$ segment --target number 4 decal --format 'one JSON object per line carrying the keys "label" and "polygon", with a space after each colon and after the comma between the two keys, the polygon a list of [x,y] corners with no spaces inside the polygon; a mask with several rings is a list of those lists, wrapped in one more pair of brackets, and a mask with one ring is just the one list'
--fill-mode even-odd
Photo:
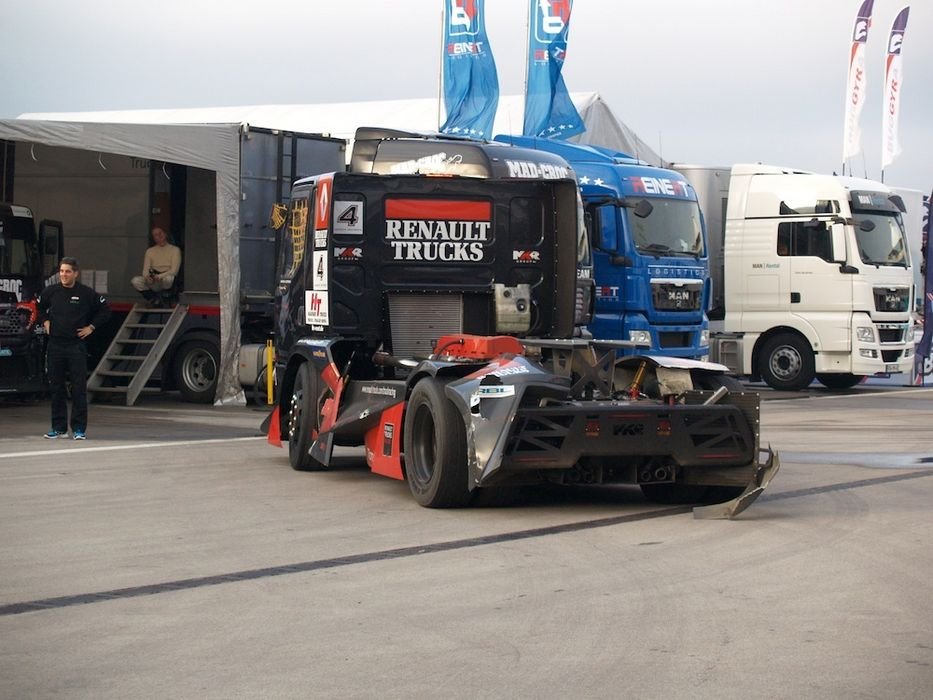
{"label": "number 4 decal", "polygon": [[363,217],[363,201],[335,200],[334,205],[335,218],[334,221],[334,234],[362,235],[363,231],[362,225]]}

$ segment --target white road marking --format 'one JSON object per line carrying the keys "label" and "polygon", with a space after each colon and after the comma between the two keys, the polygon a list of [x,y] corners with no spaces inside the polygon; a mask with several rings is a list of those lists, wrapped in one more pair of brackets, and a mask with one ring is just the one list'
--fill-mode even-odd
{"label": "white road marking", "polygon": [[194,440],[173,442],[160,442],[94,447],[86,446],[84,442],[80,448],[76,446],[69,449],[59,449],[9,453],[0,453],[0,459],[47,456],[65,454],[75,455],[78,449],[81,453],[115,451],[124,451],[128,450],[191,446],[209,444],[228,443],[244,441],[266,440],[265,436],[250,437]]}
{"label": "white road marking", "polygon": [[[779,398],[765,399],[763,392],[758,392],[762,397],[762,404],[767,403],[773,406],[787,404],[799,399],[814,401],[836,400],[855,397],[862,398],[887,397],[888,398],[902,396],[906,394],[923,393],[933,392],[933,386],[909,388],[894,392],[886,391],[859,392],[828,395],[815,395],[809,394],[784,398]],[[754,388],[750,388],[749,391],[754,391]]]}

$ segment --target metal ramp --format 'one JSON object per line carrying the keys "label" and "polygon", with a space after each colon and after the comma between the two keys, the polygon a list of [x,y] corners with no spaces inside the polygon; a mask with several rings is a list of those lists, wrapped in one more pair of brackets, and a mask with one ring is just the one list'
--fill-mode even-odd
{"label": "metal ramp", "polygon": [[125,394],[126,406],[133,406],[141,393],[160,393],[160,387],[146,386],[184,320],[188,310],[188,305],[180,304],[172,308],[147,308],[138,304],[133,306],[109,347],[88,380],[88,392],[92,394]]}

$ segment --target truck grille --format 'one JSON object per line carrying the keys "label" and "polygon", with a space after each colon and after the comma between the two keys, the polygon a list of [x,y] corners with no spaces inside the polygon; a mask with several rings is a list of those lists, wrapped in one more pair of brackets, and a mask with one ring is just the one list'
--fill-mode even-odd
{"label": "truck grille", "polygon": [[883,312],[900,312],[907,311],[909,307],[910,296],[910,292],[909,288],[891,288],[881,287],[874,289],[874,301],[876,311]]}
{"label": "truck grille", "polygon": [[675,332],[667,331],[658,333],[660,346],[662,348],[681,348],[690,346],[690,332]]}
{"label": "truck grille", "polygon": [[7,306],[6,308],[0,307],[0,336],[21,336],[29,329],[30,311],[27,309]]}
{"label": "truck grille", "polygon": [[901,350],[882,350],[881,353],[883,362],[888,363],[893,363],[898,362],[901,358]]}
{"label": "truck grille", "polygon": [[876,324],[879,336],[880,343],[901,343],[905,342],[908,324]]}
{"label": "truck grille", "polygon": [[701,306],[701,286],[679,284],[668,282],[651,282],[653,305],[656,310],[698,310]]}
{"label": "truck grille", "polygon": [[433,342],[442,336],[463,333],[463,301],[461,295],[389,294],[388,300],[391,335],[391,351],[394,356],[407,358],[428,357],[433,351]]}

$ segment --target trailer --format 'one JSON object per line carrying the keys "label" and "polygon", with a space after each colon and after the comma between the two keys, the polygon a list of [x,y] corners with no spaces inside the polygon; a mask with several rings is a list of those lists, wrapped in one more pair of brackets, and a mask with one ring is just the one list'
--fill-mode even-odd
{"label": "trailer", "polygon": [[725,367],[702,361],[646,355],[617,358],[627,341],[574,338],[580,213],[576,183],[572,178],[473,177],[333,172],[298,181],[292,191],[277,270],[276,337],[277,405],[266,422],[270,443],[287,443],[290,465],[297,470],[325,470],[332,464],[335,446],[362,446],[372,472],[407,482],[415,501],[428,508],[468,506],[480,492],[531,483],[588,484],[625,483],[639,486],[648,498],[662,502],[716,503],[704,514],[731,517],[759,496],[779,467],[776,454],[759,444],[759,397],[725,374]]}
{"label": "trailer", "polygon": [[[234,403],[244,401],[243,386],[253,385],[261,374],[261,351],[272,332],[272,304],[277,240],[270,216],[274,204],[284,202],[295,179],[323,170],[345,167],[346,142],[318,134],[254,128],[245,123],[215,124],[146,124],[17,119],[0,121],[0,192],[25,203],[40,217],[67,222],[66,250],[81,261],[83,282],[109,297],[116,321],[90,347],[96,371],[89,380],[89,389],[97,399],[112,393],[131,405],[139,394],[177,388],[188,401]],[[161,225],[184,251],[177,311],[172,321],[167,313],[147,310],[129,280],[140,271],[151,227]]]}

